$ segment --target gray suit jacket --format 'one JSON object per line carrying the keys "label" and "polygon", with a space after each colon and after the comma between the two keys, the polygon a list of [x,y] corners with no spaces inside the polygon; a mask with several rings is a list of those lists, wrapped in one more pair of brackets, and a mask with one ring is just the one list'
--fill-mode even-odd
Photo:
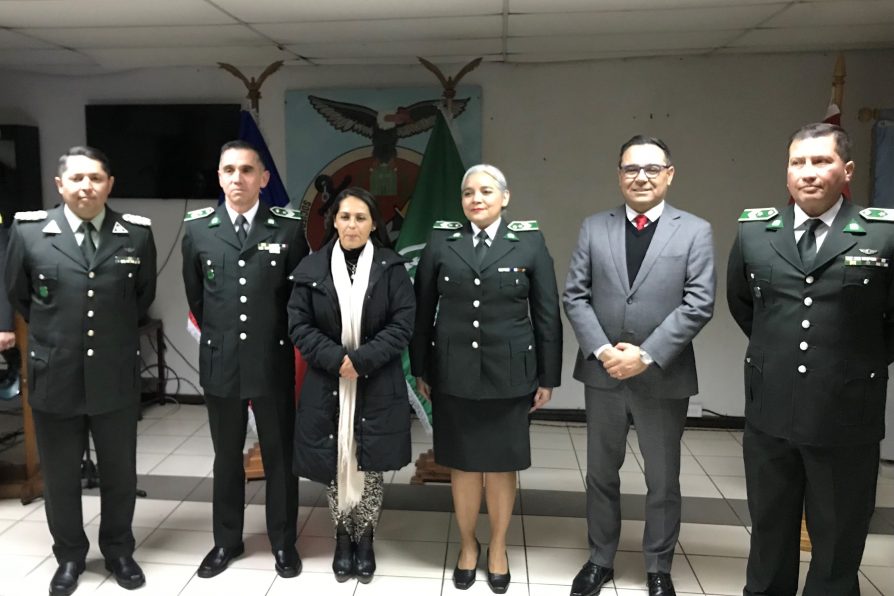
{"label": "gray suit jacket", "polygon": [[[631,285],[628,281],[625,242],[626,216],[624,206],[590,216],[583,222],[577,246],[573,254],[563,296],[564,307],[580,346],[573,377],[591,387],[609,389],[626,382],[635,390],[665,398],[686,398],[699,392],[692,340],[712,316],[715,294],[714,253],[710,223],[666,204],[637,276]],[[601,345],[614,344],[620,341],[638,345],[654,359],[654,363],[638,376],[621,382],[610,377],[593,354]]]}

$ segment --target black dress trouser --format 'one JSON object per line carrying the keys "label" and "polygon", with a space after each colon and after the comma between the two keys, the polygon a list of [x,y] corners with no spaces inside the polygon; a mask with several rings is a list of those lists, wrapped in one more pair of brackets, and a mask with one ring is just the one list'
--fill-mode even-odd
{"label": "black dress trouser", "polygon": [[768,435],[746,424],[743,445],[749,511],[752,519],[751,546],[747,568],[745,596],[792,596],[797,593],[799,568],[799,547],[802,510],[806,513],[806,522],[812,545],[812,556],[803,592],[804,596],[824,595],[859,596],[858,573],[872,514],[874,510],[879,458],[879,443],[821,447],[801,445]]}
{"label": "black dress trouser", "polygon": [[99,533],[99,546],[104,558],[111,559],[132,555],[135,544],[131,526],[134,512],[136,492],[136,440],[139,405],[135,405],[103,414],[66,416],[33,409],[33,415],[43,478],[46,515],[49,529],[54,541],[53,551],[57,561],[83,563],[90,546],[83,527],[81,496],[81,464],[88,442],[88,431],[93,437],[100,481],[101,514]]}
{"label": "black dress trouser", "polygon": [[[294,423],[295,413],[294,396],[285,391],[282,395],[263,397],[252,402],[257,428],[266,481],[266,520],[268,537],[273,551],[293,548],[297,539],[298,483],[292,471]],[[245,500],[245,482],[243,454],[248,416],[248,400],[206,396],[210,430],[215,453],[213,471],[213,529],[215,546],[232,548],[242,544]]]}

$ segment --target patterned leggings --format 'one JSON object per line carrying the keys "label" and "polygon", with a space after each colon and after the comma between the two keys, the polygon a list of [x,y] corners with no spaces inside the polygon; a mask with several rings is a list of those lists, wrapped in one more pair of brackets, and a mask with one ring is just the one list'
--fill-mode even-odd
{"label": "patterned leggings", "polygon": [[374,534],[382,508],[383,494],[383,472],[364,472],[364,485],[359,503],[351,510],[344,512],[338,511],[338,490],[334,480],[327,489],[327,494],[330,512],[335,526],[342,522],[354,542],[358,542],[360,537],[369,526]]}

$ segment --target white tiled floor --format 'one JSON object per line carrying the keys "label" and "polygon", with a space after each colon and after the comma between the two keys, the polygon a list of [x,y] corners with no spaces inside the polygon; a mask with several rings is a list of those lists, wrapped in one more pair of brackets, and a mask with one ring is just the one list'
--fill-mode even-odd
{"label": "white tiled floor", "polygon": [[[378,568],[374,582],[363,586],[353,580],[339,585],[331,575],[332,529],[327,510],[320,506],[299,509],[300,547],[305,569],[298,578],[282,579],[274,572],[265,531],[264,506],[248,504],[245,515],[245,555],[235,561],[226,572],[210,580],[195,577],[196,566],[212,544],[210,503],[152,498],[138,499],[133,525],[137,544],[135,555],[147,574],[147,585],[138,592],[143,595],[290,596],[297,594],[336,596],[444,595],[457,593],[449,579],[458,553],[458,532],[452,512],[386,509],[380,521],[376,541]],[[509,594],[533,596],[566,596],[573,577],[587,557],[587,527],[583,517],[514,515],[507,538],[512,581]],[[749,529],[740,525],[682,524],[674,565],[674,580],[679,595],[741,595],[749,543]],[[203,406],[169,406],[149,408],[140,424],[137,465],[139,474],[205,478],[211,475],[213,451]],[[45,593],[55,566],[42,501],[23,506],[17,500],[0,501],[0,596],[26,596]],[[683,497],[745,499],[744,471],[741,453],[741,432],[686,430],[682,442],[681,487]],[[582,493],[586,470],[586,433],[582,426],[543,422],[532,427],[532,467],[520,474],[521,489]],[[615,564],[616,577],[601,593],[607,596],[646,596],[641,548],[643,521],[625,520]],[[860,580],[863,595],[894,594],[894,535],[873,534],[868,538]],[[83,506],[86,529],[92,543],[87,570],[80,580],[77,594],[125,594],[106,573],[97,546],[99,497],[84,496]],[[644,496],[646,488],[635,430],[630,432],[627,457],[621,472],[622,493]],[[481,516],[478,533],[484,545],[476,584],[465,593],[470,596],[490,594],[483,573],[489,522]],[[894,506],[894,470],[885,467],[880,477],[877,504],[884,507]],[[431,440],[419,426],[413,426],[413,456],[431,447]],[[385,477],[391,484],[407,484],[415,469],[413,464]],[[802,555],[802,580],[810,555]],[[251,433],[245,443],[252,445],[256,439]]]}

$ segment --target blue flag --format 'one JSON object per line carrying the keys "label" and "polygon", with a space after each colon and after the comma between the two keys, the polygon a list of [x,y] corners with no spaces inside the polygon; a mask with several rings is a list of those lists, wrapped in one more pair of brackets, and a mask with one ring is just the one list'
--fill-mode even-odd
{"label": "blue flag", "polygon": [[[239,139],[248,142],[257,149],[270,175],[269,181],[266,187],[260,190],[260,199],[270,206],[286,207],[290,200],[284,185],[264,139],[251,112],[247,110],[241,110],[240,115]],[[224,202],[224,196],[221,191],[219,203]]]}

